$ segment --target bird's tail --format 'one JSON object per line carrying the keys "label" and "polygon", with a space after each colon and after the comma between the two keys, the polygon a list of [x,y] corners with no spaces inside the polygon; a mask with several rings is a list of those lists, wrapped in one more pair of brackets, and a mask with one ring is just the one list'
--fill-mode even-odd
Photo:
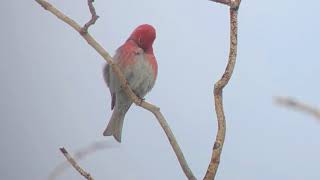
{"label": "bird's tail", "polygon": [[109,136],[113,135],[113,136],[119,143],[121,142],[121,138],[123,125],[124,120],[126,112],[127,112],[130,106],[126,106],[126,107],[120,110],[116,107],[113,112],[109,122],[107,126],[107,127],[103,133],[104,136]]}

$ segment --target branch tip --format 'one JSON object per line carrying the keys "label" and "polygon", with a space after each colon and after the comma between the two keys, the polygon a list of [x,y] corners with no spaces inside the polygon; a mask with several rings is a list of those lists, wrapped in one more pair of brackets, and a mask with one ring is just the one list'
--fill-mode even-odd
{"label": "branch tip", "polygon": [[48,10],[51,5],[51,4],[45,1],[39,0],[34,0],[41,5],[45,10]]}
{"label": "branch tip", "polygon": [[307,104],[303,102],[302,102],[290,97],[274,97],[274,103],[275,103],[282,106],[296,110],[304,112],[314,116],[316,118],[320,120],[320,109],[317,108],[313,106]]}
{"label": "branch tip", "polygon": [[64,147],[60,148],[59,147],[60,151],[64,154],[67,154],[68,153]]}

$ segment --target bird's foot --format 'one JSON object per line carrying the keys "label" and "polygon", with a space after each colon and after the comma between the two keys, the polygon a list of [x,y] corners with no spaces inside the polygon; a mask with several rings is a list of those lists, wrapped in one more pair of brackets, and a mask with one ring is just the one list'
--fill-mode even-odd
{"label": "bird's foot", "polygon": [[140,98],[142,97],[137,96],[139,100],[139,103],[138,103],[140,107],[142,104],[144,100],[145,102],[145,98]]}

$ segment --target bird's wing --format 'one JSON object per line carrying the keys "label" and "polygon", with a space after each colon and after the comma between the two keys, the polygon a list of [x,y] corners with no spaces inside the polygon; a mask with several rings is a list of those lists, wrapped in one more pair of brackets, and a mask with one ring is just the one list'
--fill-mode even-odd
{"label": "bird's wing", "polygon": [[111,88],[110,79],[111,78],[110,75],[110,68],[111,68],[109,64],[106,64],[103,70],[103,75],[105,82],[109,88],[111,97],[112,97],[111,106],[111,111],[114,108],[116,100],[116,96],[115,92],[113,88]]}
{"label": "bird's wing", "polygon": [[[133,75],[132,70],[134,69],[130,68],[126,68],[131,64],[134,64],[137,59],[140,59],[136,57],[141,57],[143,53],[143,50],[136,45],[136,44],[128,42],[127,42],[119,48],[117,49],[116,53],[113,58],[114,63],[116,63],[124,74],[124,75],[129,82],[132,75]],[[115,105],[116,99],[116,95],[121,89],[120,82],[119,82],[117,77],[113,73],[111,67],[107,64],[104,69],[104,79],[110,90],[110,93],[112,97],[111,105],[111,109],[113,109]]]}

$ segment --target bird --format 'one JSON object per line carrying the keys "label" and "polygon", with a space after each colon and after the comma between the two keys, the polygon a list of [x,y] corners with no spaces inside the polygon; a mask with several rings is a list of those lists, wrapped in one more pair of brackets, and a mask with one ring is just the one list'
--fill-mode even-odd
{"label": "bird", "polygon": [[[117,49],[112,61],[118,65],[127,80],[129,86],[138,97],[143,100],[145,96],[153,87],[157,78],[158,70],[158,66],[156,58],[153,51],[153,44],[156,38],[156,30],[152,25],[146,24],[142,24],[135,28],[128,39]],[[122,87],[120,82],[110,65],[106,63],[103,69],[103,76],[106,84],[110,91],[111,97],[111,110],[113,110],[111,117],[107,126],[103,133],[104,136],[112,136],[121,144],[121,139],[124,120],[126,114],[133,102],[127,95]]]}

